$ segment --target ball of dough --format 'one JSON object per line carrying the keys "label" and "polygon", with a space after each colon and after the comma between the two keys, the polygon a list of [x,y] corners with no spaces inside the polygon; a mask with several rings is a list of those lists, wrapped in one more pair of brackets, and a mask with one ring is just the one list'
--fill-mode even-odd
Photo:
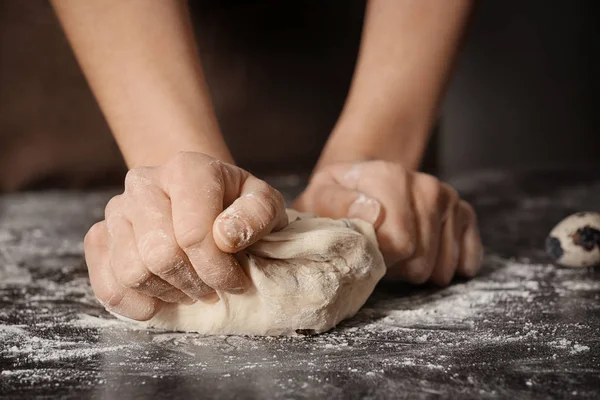
{"label": "ball of dough", "polygon": [[600,214],[591,212],[581,212],[567,217],[554,227],[546,240],[546,252],[560,265],[570,267],[588,267],[600,264]]}
{"label": "ball of dough", "polygon": [[235,256],[251,281],[251,287],[242,294],[218,292],[219,300],[213,303],[199,301],[191,305],[166,304],[151,320],[142,323],[148,327],[220,335],[239,334],[272,336],[321,333],[330,330],[343,320],[354,316],[366,301],[386,271],[384,260],[379,250],[374,230],[371,224],[361,220],[319,218],[287,209],[290,224],[282,230],[269,235]]}

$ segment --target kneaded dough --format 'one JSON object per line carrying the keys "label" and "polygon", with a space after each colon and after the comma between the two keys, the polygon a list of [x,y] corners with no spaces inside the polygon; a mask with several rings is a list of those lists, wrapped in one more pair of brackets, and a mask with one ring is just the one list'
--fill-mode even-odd
{"label": "kneaded dough", "polygon": [[386,268],[372,225],[362,220],[318,218],[311,215],[288,209],[289,225],[282,230],[269,235],[235,256],[251,281],[251,287],[241,295],[218,291],[219,301],[212,303],[199,301],[191,305],[166,305],[150,320],[143,323],[146,327],[219,335],[239,334],[272,336],[321,333],[330,330],[343,320],[354,316],[367,300],[379,280],[384,276]]}

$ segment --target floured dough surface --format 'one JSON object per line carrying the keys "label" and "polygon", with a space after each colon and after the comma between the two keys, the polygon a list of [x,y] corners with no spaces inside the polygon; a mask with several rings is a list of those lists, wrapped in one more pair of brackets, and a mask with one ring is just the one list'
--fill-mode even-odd
{"label": "floured dough surface", "polygon": [[144,322],[145,326],[172,330],[220,335],[236,334],[259,335],[294,335],[300,332],[321,333],[334,328],[340,321],[354,316],[367,300],[375,286],[385,273],[385,264],[378,247],[373,226],[361,220],[337,220],[315,217],[288,209],[289,225],[281,231],[272,233],[236,256],[240,264],[251,281],[251,287],[241,295],[217,291],[220,300],[213,303],[199,301],[191,305],[179,305],[169,304],[161,309],[151,320]]}

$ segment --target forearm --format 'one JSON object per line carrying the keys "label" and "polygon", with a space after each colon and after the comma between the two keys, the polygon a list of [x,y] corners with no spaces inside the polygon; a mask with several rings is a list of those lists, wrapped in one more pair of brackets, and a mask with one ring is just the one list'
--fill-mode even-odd
{"label": "forearm", "polygon": [[344,109],[325,148],[319,163],[326,164],[333,162],[372,159],[382,159],[399,162],[409,169],[417,169],[421,161],[443,92],[445,88],[459,42],[471,8],[471,0],[370,0],[368,3],[361,46],[353,80]]}
{"label": "forearm", "polygon": [[154,1],[140,0],[52,0],[53,5],[81,66],[116,139],[129,167],[162,164],[179,151],[199,151],[228,162],[233,161],[220,133],[203,75],[185,0]]}

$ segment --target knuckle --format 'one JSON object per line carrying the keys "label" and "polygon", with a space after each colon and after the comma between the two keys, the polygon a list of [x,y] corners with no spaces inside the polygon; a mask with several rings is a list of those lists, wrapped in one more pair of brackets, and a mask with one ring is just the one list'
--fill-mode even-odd
{"label": "knuckle", "polygon": [[105,218],[107,219],[112,215],[117,214],[122,211],[124,204],[124,196],[122,195],[116,195],[109,200],[105,208]]}
{"label": "knuckle", "polygon": [[232,173],[232,172],[237,170],[235,167],[231,168],[225,166],[220,160],[216,159],[211,159],[206,161],[207,169],[210,173],[216,177],[221,177],[226,173]]}
{"label": "knuckle", "polygon": [[427,174],[419,173],[417,176],[417,180],[420,191],[425,199],[429,200],[429,202],[437,202],[442,196],[442,187],[439,180],[432,176]]}
{"label": "knuckle", "polygon": [[133,266],[130,264],[114,264],[113,270],[118,283],[122,286],[128,288],[134,289],[139,287],[144,284],[150,279],[151,275],[147,270],[140,266]]}
{"label": "knuckle", "polygon": [[374,160],[361,164],[356,164],[348,170],[347,174],[351,176],[356,182],[364,182],[376,177],[379,179],[383,178],[387,180],[394,180],[402,177],[402,173],[392,163],[381,160]]}
{"label": "knuckle", "polygon": [[457,204],[460,198],[458,193],[456,189],[450,185],[446,183],[441,183],[440,185],[441,189],[444,193],[444,196],[448,198],[448,203],[451,207]]}
{"label": "knuckle", "polygon": [[103,221],[96,223],[89,229],[84,238],[84,248],[87,248],[99,245],[103,236],[105,233],[104,231],[106,230],[105,225]]}
{"label": "knuckle", "polygon": [[176,240],[180,247],[185,250],[195,247],[201,244],[205,240],[209,233],[210,232],[205,229],[197,227],[183,227],[175,230],[175,234]]}
{"label": "knuckle", "polygon": [[440,206],[443,210],[442,215],[442,220],[446,220],[451,217],[454,217],[459,209],[458,208],[459,197],[458,193],[454,188],[447,184],[443,183],[439,186],[441,186],[441,190],[443,194],[440,200]]}
{"label": "knuckle", "polygon": [[264,183],[265,187],[264,191],[262,191],[263,195],[259,197],[260,201],[259,202],[268,217],[275,218],[280,210],[284,208],[285,202],[282,194],[275,189]]}
{"label": "knuckle", "polygon": [[403,240],[397,244],[399,244],[398,249],[401,254],[405,257],[409,257],[413,255],[416,251],[417,246],[416,241],[411,235],[406,235]]}
{"label": "knuckle", "polygon": [[283,197],[280,192],[265,181],[263,180],[259,180],[259,186],[270,198],[283,201]]}
{"label": "knuckle", "polygon": [[310,191],[315,190],[323,185],[330,184],[335,182],[331,170],[332,166],[326,166],[314,173],[313,177],[309,181],[307,186],[306,191]]}
{"label": "knuckle", "polygon": [[124,186],[126,191],[134,190],[141,186],[147,185],[151,183],[151,179],[149,177],[149,167],[137,167],[131,169],[126,173]]}
{"label": "knuckle", "polygon": [[393,253],[397,254],[401,259],[408,259],[414,255],[417,249],[417,242],[415,237],[409,232],[405,230],[397,230],[395,234],[391,243],[393,249]]}
{"label": "knuckle", "polygon": [[199,279],[196,274],[192,273],[190,266],[186,260],[182,257],[177,257],[162,266],[163,267],[156,270],[156,272],[152,271],[154,273],[169,282],[172,277],[180,278],[178,285],[181,289],[188,290],[193,289],[194,285],[200,284]]}
{"label": "knuckle", "polygon": [[471,223],[476,223],[477,219],[476,213],[474,209],[471,204],[463,200],[459,200],[459,206],[467,221]]}
{"label": "knuckle", "polygon": [[178,258],[179,247],[172,241],[168,239],[161,239],[147,236],[141,240],[139,247],[141,256],[144,263],[151,272],[160,276],[169,271],[176,262]]}
{"label": "knuckle", "polygon": [[389,181],[405,180],[408,174],[407,170],[399,164],[389,162],[381,160],[377,160],[372,162],[372,167],[376,173],[386,177],[391,180]]}

